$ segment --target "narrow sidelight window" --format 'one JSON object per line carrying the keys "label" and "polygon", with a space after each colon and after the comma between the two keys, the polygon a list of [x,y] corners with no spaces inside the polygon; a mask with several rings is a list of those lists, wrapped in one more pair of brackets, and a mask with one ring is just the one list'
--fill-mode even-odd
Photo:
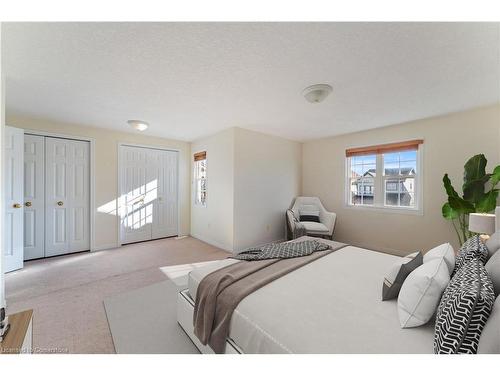
{"label": "narrow sidelight window", "polygon": [[194,153],[194,177],[195,205],[206,206],[207,194],[207,158],[206,151]]}

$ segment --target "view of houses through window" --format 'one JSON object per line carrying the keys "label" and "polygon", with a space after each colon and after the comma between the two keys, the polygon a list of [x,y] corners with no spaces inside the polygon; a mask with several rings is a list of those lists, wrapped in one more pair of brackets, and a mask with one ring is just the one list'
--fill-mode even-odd
{"label": "view of houses through window", "polygon": [[377,153],[365,155],[353,156],[348,157],[348,190],[349,188],[348,205],[355,205],[417,208],[416,195],[416,180],[418,173],[417,169],[418,149],[395,152]]}
{"label": "view of houses through window", "polygon": [[199,152],[194,155],[194,176],[195,198],[195,204],[197,205],[206,206],[207,192],[207,163],[206,152]]}

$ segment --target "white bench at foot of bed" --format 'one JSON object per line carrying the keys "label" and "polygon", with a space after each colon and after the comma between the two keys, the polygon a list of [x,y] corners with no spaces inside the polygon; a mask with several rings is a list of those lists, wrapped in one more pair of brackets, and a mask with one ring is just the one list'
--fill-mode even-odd
{"label": "white bench at foot of bed", "polygon": [[[194,307],[194,302],[189,294],[188,289],[179,292],[177,299],[177,319],[179,324],[192,341],[200,351],[203,354],[214,354],[214,351],[208,346],[201,343],[194,333],[193,319]],[[230,338],[226,340],[225,354],[242,354],[242,352]]]}

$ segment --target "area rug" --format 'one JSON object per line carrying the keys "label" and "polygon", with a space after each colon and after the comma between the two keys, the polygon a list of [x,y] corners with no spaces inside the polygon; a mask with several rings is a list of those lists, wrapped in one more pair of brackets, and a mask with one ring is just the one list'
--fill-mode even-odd
{"label": "area rug", "polygon": [[177,322],[176,304],[177,292],[183,287],[169,280],[110,297],[104,300],[104,304],[109,325],[116,352],[120,354],[161,354],[199,354],[198,350]]}

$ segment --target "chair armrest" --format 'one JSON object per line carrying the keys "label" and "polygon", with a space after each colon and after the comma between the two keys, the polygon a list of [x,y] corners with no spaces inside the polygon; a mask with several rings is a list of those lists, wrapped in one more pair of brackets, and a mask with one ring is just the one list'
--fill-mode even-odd
{"label": "chair armrest", "polygon": [[324,211],[321,216],[321,221],[329,230],[330,237],[333,233],[336,221],[336,214],[332,212]]}

